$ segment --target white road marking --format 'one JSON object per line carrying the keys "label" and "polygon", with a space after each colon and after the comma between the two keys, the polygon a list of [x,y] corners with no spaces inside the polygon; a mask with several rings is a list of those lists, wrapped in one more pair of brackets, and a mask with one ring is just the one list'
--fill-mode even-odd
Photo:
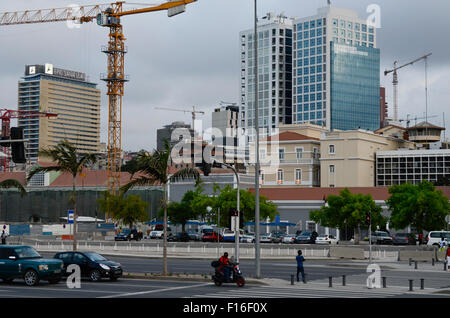
{"label": "white road marking", "polygon": [[161,289],[147,291],[128,293],[121,294],[115,295],[98,297],[101,298],[112,298],[121,297],[134,296],[148,294],[155,293],[159,293],[169,291],[198,287],[211,285],[211,283],[207,283],[203,284],[199,284],[186,286],[176,287]]}

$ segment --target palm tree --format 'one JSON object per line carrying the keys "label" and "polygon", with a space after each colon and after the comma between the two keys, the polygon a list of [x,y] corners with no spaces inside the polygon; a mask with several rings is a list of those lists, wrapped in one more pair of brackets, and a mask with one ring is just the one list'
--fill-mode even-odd
{"label": "palm tree", "polygon": [[39,155],[45,157],[50,158],[55,165],[46,167],[37,166],[33,168],[27,178],[28,182],[36,173],[43,172],[49,172],[53,171],[72,174],[73,180],[73,193],[72,200],[74,213],[73,246],[74,252],[77,248],[77,240],[76,236],[77,230],[77,221],[76,198],[76,178],[79,173],[81,173],[82,169],[88,165],[95,163],[97,159],[96,155],[92,153],[82,154],[78,154],[75,146],[67,140],[63,140],[55,146],[52,146],[47,149],[42,149],[39,151]]}
{"label": "palm tree", "polygon": [[26,191],[22,184],[18,181],[14,179],[6,179],[0,182],[0,188],[6,189],[7,188],[17,188],[21,195],[22,196],[26,194]]}
{"label": "palm tree", "polygon": [[199,173],[195,168],[184,168],[171,175],[169,173],[169,161],[171,157],[171,148],[166,139],[164,150],[155,150],[152,155],[143,152],[138,154],[139,172],[145,174],[134,179],[120,189],[124,193],[134,186],[157,185],[162,185],[164,190],[164,197],[162,203],[164,209],[163,256],[163,275],[167,275],[168,271],[167,270],[167,191],[168,183],[189,178],[194,178],[197,180],[200,178]]}

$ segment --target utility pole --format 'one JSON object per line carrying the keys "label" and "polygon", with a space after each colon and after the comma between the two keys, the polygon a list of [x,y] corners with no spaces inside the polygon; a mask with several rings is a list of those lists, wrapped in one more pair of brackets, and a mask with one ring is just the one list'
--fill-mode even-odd
{"label": "utility pole", "polygon": [[255,85],[254,101],[255,111],[255,122],[256,144],[255,150],[256,152],[255,175],[255,256],[256,274],[256,278],[261,278],[260,259],[260,217],[259,194],[259,171],[260,167],[259,162],[259,125],[258,102],[258,43],[257,20],[257,0],[254,0],[254,59],[255,71],[254,73],[255,77],[254,81]]}

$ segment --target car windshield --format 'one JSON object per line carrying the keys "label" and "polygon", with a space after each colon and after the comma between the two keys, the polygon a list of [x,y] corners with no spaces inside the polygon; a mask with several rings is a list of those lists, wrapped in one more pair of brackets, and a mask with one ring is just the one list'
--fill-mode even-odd
{"label": "car windshield", "polygon": [[318,236],[318,238],[326,238],[329,236],[327,235],[322,235]]}
{"label": "car windshield", "polygon": [[105,261],[108,260],[101,255],[96,253],[95,253],[85,253],[85,254],[90,260],[95,261]]}
{"label": "car windshield", "polygon": [[398,233],[394,235],[397,237],[405,237],[409,234],[405,233]]}
{"label": "car windshield", "polygon": [[380,236],[384,236],[385,237],[389,235],[385,232],[378,232],[377,235]]}
{"label": "car windshield", "polygon": [[313,234],[310,232],[303,232],[305,233],[301,233],[300,236],[310,236]]}
{"label": "car windshield", "polygon": [[42,257],[34,248],[30,247],[17,247],[19,248],[14,248],[14,251],[19,259],[36,258],[40,258]]}

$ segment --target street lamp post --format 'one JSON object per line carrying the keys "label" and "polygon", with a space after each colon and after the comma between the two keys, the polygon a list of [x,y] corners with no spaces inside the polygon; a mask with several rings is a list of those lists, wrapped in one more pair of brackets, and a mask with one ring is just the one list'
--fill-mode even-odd
{"label": "street lamp post", "polygon": [[259,125],[258,102],[258,43],[257,20],[257,0],[254,0],[254,63],[255,67],[254,76],[255,91],[254,96],[255,118],[255,123],[256,145],[255,149],[256,153],[255,174],[255,258],[256,274],[256,278],[261,278],[260,263],[260,217],[259,194],[259,137]]}
{"label": "street lamp post", "polygon": [[232,165],[225,163],[223,163],[223,165],[232,170],[234,173],[236,177],[237,189],[237,217],[235,217],[235,222],[234,226],[235,230],[235,261],[239,263],[239,239],[240,241],[239,225],[238,227],[240,216],[240,187],[239,176],[236,169]]}

